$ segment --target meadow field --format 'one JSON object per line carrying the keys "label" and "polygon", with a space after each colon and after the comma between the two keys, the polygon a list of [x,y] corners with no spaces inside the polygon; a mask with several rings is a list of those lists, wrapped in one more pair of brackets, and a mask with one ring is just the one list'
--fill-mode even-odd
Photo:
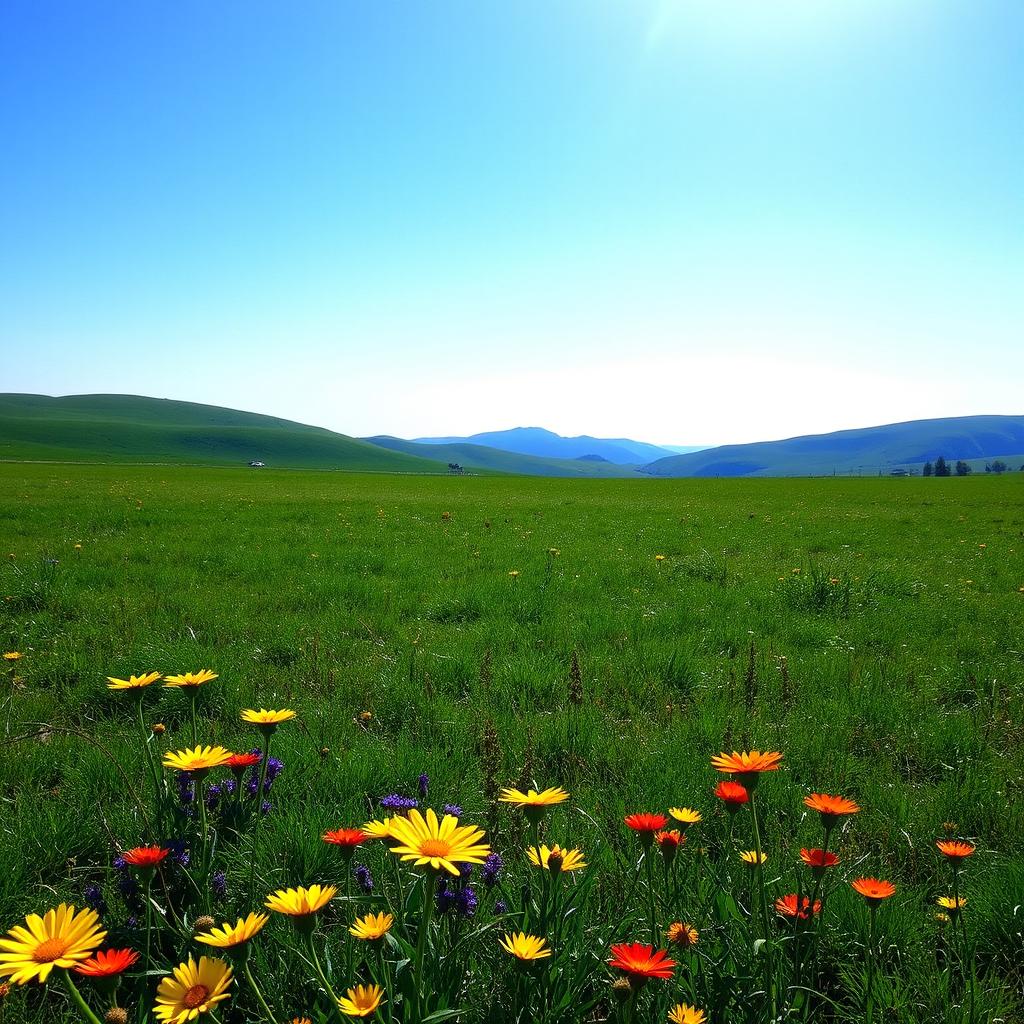
{"label": "meadow field", "polygon": [[[677,1001],[704,1009],[708,1021],[767,1024],[769,999],[788,1020],[863,1020],[867,984],[878,1022],[1024,1020],[1024,474],[946,479],[576,480],[414,476],[129,466],[0,464],[0,648],[22,656],[0,663],[0,931],[62,902],[99,905],[111,945],[141,947],[144,922],[137,885],[114,860],[123,849],[182,839],[205,869],[202,896],[154,896],[154,972],[196,955],[189,922],[206,907],[219,924],[258,909],[275,888],[333,882],[345,893],[322,913],[321,948],[336,989],[385,975],[389,996],[377,1013],[399,1021],[662,1020]],[[143,711],[150,752],[165,754],[201,742],[246,751],[265,739],[238,719],[240,708],[293,708],[299,715],[274,733],[272,755],[282,761],[253,829],[224,826],[214,847],[197,851],[197,816],[183,803],[174,819],[152,818],[154,785],[131,694],[108,690],[106,678],[207,669],[219,677],[197,689],[197,722],[183,690],[148,686]],[[414,996],[419,914],[410,872],[399,895],[386,846],[365,843],[348,866],[322,834],[382,817],[380,799],[391,794],[460,808],[460,821],[480,826],[505,863],[499,877],[463,880],[433,918],[430,995]],[[210,1014],[224,1023],[338,1019],[315,966],[276,917],[253,944],[249,963],[268,1005],[243,986]],[[762,884],[768,901],[811,888],[799,850],[821,846],[819,817],[802,802],[812,792],[846,795],[860,806],[830,837],[840,860],[819,887],[825,906],[809,935],[754,907]],[[543,840],[582,850],[589,867],[567,879],[558,904],[523,854],[532,830],[518,810],[495,799],[501,787],[565,787],[571,798],[545,818]],[[694,925],[700,941],[678,954],[674,980],[617,1004],[609,945],[658,938],[674,919]],[[711,756],[748,748],[784,754],[756,791],[767,863],[753,873],[736,856],[753,845],[747,816],[724,811]],[[681,806],[701,812],[664,879],[638,867],[642,848],[623,816]],[[81,1020],[61,985],[14,985],[0,1003],[3,1024]],[[344,937],[352,916],[400,903],[388,957],[356,959]],[[549,974],[525,975],[497,943],[505,932],[538,931],[538,901],[555,953]],[[935,841],[963,837],[977,847],[957,879],[969,902],[951,921],[935,903],[950,894],[950,870]],[[864,875],[893,881],[897,891],[874,914],[847,883]],[[124,991],[150,993],[126,1019],[143,1021],[157,979],[137,974]],[[104,1001],[81,984],[101,1019]]]}

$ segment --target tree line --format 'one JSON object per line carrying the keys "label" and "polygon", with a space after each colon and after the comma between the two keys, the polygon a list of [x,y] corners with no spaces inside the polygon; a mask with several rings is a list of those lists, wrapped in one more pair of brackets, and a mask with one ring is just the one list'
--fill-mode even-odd
{"label": "tree line", "polygon": [[[928,461],[924,464],[922,471],[923,476],[949,477],[953,475],[960,476],[970,475],[973,471],[971,466],[963,460],[957,460],[953,466],[941,455],[934,462]],[[1003,460],[997,459],[985,464],[985,472],[1000,474],[1008,471],[1012,468]],[[1024,463],[1019,468],[1024,472]]]}

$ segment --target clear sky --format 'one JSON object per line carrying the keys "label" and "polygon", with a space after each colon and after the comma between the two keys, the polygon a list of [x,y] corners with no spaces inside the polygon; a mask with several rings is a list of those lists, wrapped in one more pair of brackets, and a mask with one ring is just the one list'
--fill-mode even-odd
{"label": "clear sky", "polygon": [[0,391],[55,393],[123,392],[201,401],[285,416],[352,434],[456,434],[521,425],[678,444],[753,440],[928,416],[1024,411],[1024,4],[1019,0],[499,0],[215,0],[5,0],[0,7]]}

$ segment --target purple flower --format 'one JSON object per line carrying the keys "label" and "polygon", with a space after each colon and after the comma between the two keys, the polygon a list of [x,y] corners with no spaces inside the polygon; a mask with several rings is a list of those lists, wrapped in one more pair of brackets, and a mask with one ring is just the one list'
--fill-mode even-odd
{"label": "purple flower", "polygon": [[221,786],[216,784],[210,786],[207,792],[206,799],[206,803],[209,810],[215,810],[220,800],[222,793]]}
{"label": "purple flower", "polygon": [[497,852],[493,852],[485,858],[482,868],[482,878],[484,883],[487,888],[492,888],[497,882],[501,871],[503,867],[503,859]]}
{"label": "purple flower", "polygon": [[231,796],[235,793],[237,786],[234,778],[229,778],[220,784],[221,789],[225,795]]}
{"label": "purple flower", "polygon": [[420,773],[418,780],[418,789],[420,798],[424,799],[427,797],[429,785],[429,776],[425,773]]}
{"label": "purple flower", "polygon": [[176,780],[178,789],[178,793],[179,803],[183,805],[191,804],[195,799],[195,792],[192,780],[189,773],[185,772],[178,772]]}
{"label": "purple flower", "polygon": [[445,914],[451,909],[457,897],[456,892],[448,888],[446,879],[439,879],[436,895],[436,906],[439,914]]}
{"label": "purple flower", "polygon": [[412,798],[404,797],[398,794],[390,794],[379,800],[379,806],[383,809],[394,812],[404,812],[418,807],[418,801]]}
{"label": "purple flower", "polygon": [[506,903],[502,900],[497,900],[494,905],[494,914],[500,916],[508,913],[508,908]]}
{"label": "purple flower", "polygon": [[84,900],[87,906],[101,915],[106,913],[108,908],[100,888],[95,885],[87,885],[84,891]]}
{"label": "purple flower", "polygon": [[176,864],[183,868],[188,867],[190,860],[190,854],[185,840],[181,839],[168,839],[162,845],[171,851],[171,855]]}
{"label": "purple flower", "polygon": [[112,865],[115,870],[120,872],[124,872],[128,870],[128,866],[127,863],[122,856],[118,856],[113,861]]}
{"label": "purple flower", "polygon": [[214,895],[221,899],[225,897],[227,892],[227,888],[226,875],[224,871],[216,871],[213,875],[210,881],[210,888]]}
{"label": "purple flower", "polygon": [[466,880],[472,875],[473,869],[473,865],[470,863],[461,863],[459,866],[459,871],[461,879]]}
{"label": "purple flower", "polygon": [[137,895],[139,891],[139,887],[134,878],[129,874],[122,874],[117,881],[117,887],[122,896],[128,899]]}
{"label": "purple flower", "polygon": [[462,810],[461,806],[453,804],[444,804],[442,810],[444,814],[453,816],[459,819],[462,815]]}
{"label": "purple flower", "polygon": [[261,814],[265,815],[269,814],[273,806],[271,802],[264,800],[261,804]]}
{"label": "purple flower", "polygon": [[372,875],[368,867],[359,863],[354,868],[353,872],[358,886],[363,892],[368,894],[372,892],[373,888],[373,880]]}
{"label": "purple flower", "polygon": [[269,792],[269,786],[278,776],[284,770],[284,762],[279,759],[271,756],[267,761],[266,782],[266,792]]}
{"label": "purple flower", "polygon": [[128,917],[126,921],[126,928],[131,931],[135,930],[139,927],[139,923],[138,918],[133,915]]}
{"label": "purple flower", "polygon": [[466,885],[455,893],[456,903],[461,914],[466,917],[470,917],[474,916],[477,906],[478,900],[474,889],[470,886]]}

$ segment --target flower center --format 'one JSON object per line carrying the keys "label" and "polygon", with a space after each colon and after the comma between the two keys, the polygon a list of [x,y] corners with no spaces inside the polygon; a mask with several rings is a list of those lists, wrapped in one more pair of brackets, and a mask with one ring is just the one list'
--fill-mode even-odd
{"label": "flower center", "polygon": [[192,1009],[196,1008],[205,1002],[209,994],[209,990],[204,985],[195,985],[186,991],[182,999],[182,1004],[185,1008]]}
{"label": "flower center", "polygon": [[68,947],[68,943],[62,938],[56,937],[52,937],[42,942],[36,949],[33,955],[33,959],[37,962],[43,963],[47,963],[55,961],[64,955]]}
{"label": "flower center", "polygon": [[446,857],[451,851],[451,844],[445,840],[429,838],[423,841],[420,845],[420,852],[422,856],[429,857]]}

